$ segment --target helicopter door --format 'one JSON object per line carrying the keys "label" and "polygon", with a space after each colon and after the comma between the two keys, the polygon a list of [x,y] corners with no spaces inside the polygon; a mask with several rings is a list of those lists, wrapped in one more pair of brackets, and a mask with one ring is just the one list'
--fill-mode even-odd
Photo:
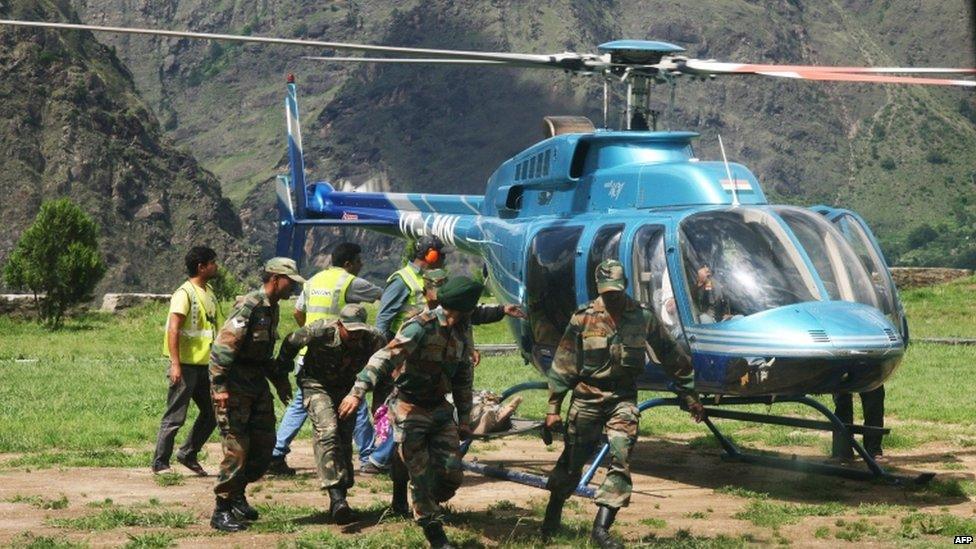
{"label": "helicopter door", "polygon": [[[663,365],[673,372],[684,372],[690,368],[691,360],[670,277],[665,251],[666,247],[664,226],[656,225],[649,225],[640,228],[634,237],[633,252],[633,289],[635,299],[654,313],[660,328],[648,337],[652,352],[649,357],[656,365]],[[664,356],[655,356],[659,352]]]}
{"label": "helicopter door", "polygon": [[903,339],[908,342],[908,328],[895,286],[886,263],[876,239],[868,227],[857,215],[845,210],[836,210],[828,219],[837,227],[853,249],[865,269],[869,275],[879,303],[879,308],[889,319],[896,326],[900,327]]}
{"label": "helicopter door", "polygon": [[619,251],[621,238],[624,228],[624,224],[615,224],[601,227],[594,237],[587,256],[587,262],[585,276],[589,301],[594,299],[598,296],[595,277],[596,269],[602,261],[609,259],[620,259]]}
{"label": "helicopter door", "polygon": [[531,242],[526,272],[526,287],[528,318],[534,344],[532,350],[536,363],[548,368],[558,344],[573,313],[577,309],[576,289],[575,285],[577,248],[583,228],[579,226],[564,226],[544,229],[538,232]]}

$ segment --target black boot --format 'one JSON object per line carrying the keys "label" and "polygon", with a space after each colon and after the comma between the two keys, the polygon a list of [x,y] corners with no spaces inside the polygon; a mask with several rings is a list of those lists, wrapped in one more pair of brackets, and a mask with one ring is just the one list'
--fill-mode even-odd
{"label": "black boot", "polygon": [[551,493],[546,510],[544,520],[541,529],[541,534],[544,541],[549,541],[553,535],[557,533],[560,527],[561,521],[561,515],[565,500]]}
{"label": "black boot", "polygon": [[599,509],[595,519],[590,537],[593,542],[603,549],[622,549],[623,546],[612,537],[609,530],[613,522],[618,509],[602,505],[599,505]]}
{"label": "black boot", "polygon": [[453,549],[443,529],[442,522],[435,520],[426,523],[422,526],[424,534],[432,549]]}
{"label": "black boot", "polygon": [[391,510],[394,514],[405,517],[411,517],[411,511],[408,502],[408,474],[405,467],[399,457],[394,454],[391,465],[391,479],[393,483],[392,494]]}
{"label": "black boot", "polygon": [[232,514],[230,501],[222,498],[217,498],[215,508],[210,523],[211,527],[218,530],[226,532],[237,532],[247,529],[246,525],[238,521]]}
{"label": "black boot", "polygon": [[274,457],[273,456],[265,474],[277,476],[296,476],[296,470],[288,465],[284,456]]}
{"label": "black boot", "polygon": [[239,497],[231,500],[231,511],[234,517],[240,520],[256,521],[259,517],[259,512],[251,506],[250,506],[243,494]]}
{"label": "black boot", "polygon": [[330,513],[334,520],[338,524],[347,524],[351,521],[352,515],[352,511],[346,500],[346,490],[341,488],[329,488],[328,493],[330,500]]}

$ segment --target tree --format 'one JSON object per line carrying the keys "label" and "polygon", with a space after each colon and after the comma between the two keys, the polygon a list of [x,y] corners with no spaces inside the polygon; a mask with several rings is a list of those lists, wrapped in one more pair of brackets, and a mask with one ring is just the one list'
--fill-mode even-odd
{"label": "tree", "polygon": [[246,293],[247,287],[230,271],[222,266],[219,266],[215,277],[210,282],[216,298],[221,301],[227,301],[235,299],[238,296]]}
{"label": "tree", "polygon": [[61,326],[66,311],[71,306],[90,299],[92,291],[106,271],[97,243],[98,228],[95,221],[67,198],[43,203],[33,223],[23,234],[9,258],[3,274],[7,285],[19,290],[27,290],[34,294],[39,319],[52,329]]}

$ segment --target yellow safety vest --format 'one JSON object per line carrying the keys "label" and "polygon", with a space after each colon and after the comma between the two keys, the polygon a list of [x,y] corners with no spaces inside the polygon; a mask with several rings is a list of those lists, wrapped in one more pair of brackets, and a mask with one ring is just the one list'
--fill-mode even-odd
{"label": "yellow safety vest", "polygon": [[396,333],[404,321],[422,311],[425,302],[423,292],[424,282],[421,274],[417,272],[409,265],[407,265],[392,274],[387,280],[388,284],[398,277],[405,283],[410,292],[407,300],[403,306],[394,318],[390,325],[390,331]]}
{"label": "yellow safety vest", "polygon": [[[305,322],[306,326],[315,321],[324,318],[338,318],[340,311],[346,304],[346,294],[348,288],[356,277],[341,267],[331,267],[316,274],[306,282],[305,289],[306,297],[305,306],[306,318]],[[299,355],[305,355],[308,347],[304,347],[300,350]]]}
{"label": "yellow safety vest", "polygon": [[[190,303],[190,310],[179,332],[179,359],[181,364],[208,365],[211,347],[220,324],[220,312],[218,306],[212,311],[207,310],[207,293],[213,293],[208,284],[206,290],[202,290],[188,280],[176,290],[187,292]],[[167,321],[163,339],[163,355],[170,357],[168,341],[169,315]]]}

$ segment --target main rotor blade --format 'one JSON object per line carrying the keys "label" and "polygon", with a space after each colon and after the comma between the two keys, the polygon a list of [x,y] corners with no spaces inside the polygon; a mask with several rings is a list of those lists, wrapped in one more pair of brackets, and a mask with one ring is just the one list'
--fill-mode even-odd
{"label": "main rotor blade", "polygon": [[817,71],[838,74],[860,73],[869,74],[904,74],[908,73],[921,74],[976,74],[976,68],[905,67],[844,67],[804,65],[746,64],[687,59],[684,65],[693,71],[706,72],[716,74],[759,74],[769,72],[782,72],[791,71],[800,72]]}
{"label": "main rotor blade", "polygon": [[145,35],[204,40],[215,40],[248,43],[272,44],[368,52],[389,53],[429,58],[492,61],[498,63],[510,63],[520,66],[560,68],[570,70],[582,65],[585,56],[569,53],[548,55],[495,52],[488,52],[385,46],[298,39],[287,39],[264,37],[140,28],[101,26],[93,25],[0,19],[0,25],[41,28],[65,29],[115,33]]}
{"label": "main rotor blade", "polygon": [[487,60],[471,59],[443,59],[421,58],[385,58],[363,57],[343,57],[321,56],[303,56],[303,59],[309,60],[330,62],[347,63],[363,62],[368,63],[403,63],[426,64],[445,64],[464,65],[499,66],[503,67],[514,66],[521,66],[514,62],[503,62]]}
{"label": "main rotor blade", "polygon": [[821,71],[762,71],[754,74],[773,77],[820,81],[856,82],[873,83],[908,84],[954,86],[976,88],[976,81],[970,80],[963,80],[901,76],[894,76],[852,73],[832,73]]}

